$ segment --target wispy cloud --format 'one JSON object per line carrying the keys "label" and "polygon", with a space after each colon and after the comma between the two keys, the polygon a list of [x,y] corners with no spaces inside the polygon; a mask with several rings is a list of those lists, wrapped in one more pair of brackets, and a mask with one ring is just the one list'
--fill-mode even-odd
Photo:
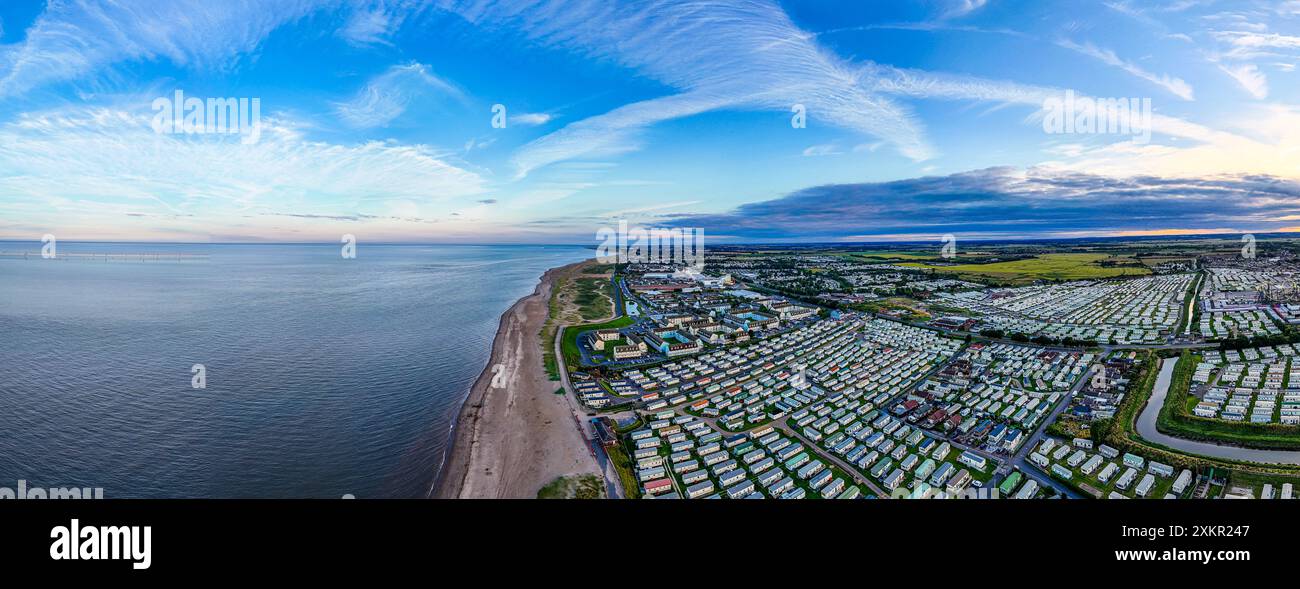
{"label": "wispy cloud", "polygon": [[988,0],[949,0],[949,5],[941,14],[941,18],[959,18],[967,15],[987,5]]}
{"label": "wispy cloud", "polygon": [[407,108],[411,101],[432,93],[459,98],[464,96],[457,87],[432,73],[426,65],[418,63],[393,66],[373,78],[348,101],[335,103],[334,108],[340,119],[350,126],[364,128],[384,126],[400,116]]}
{"label": "wispy cloud", "polygon": [[106,107],[79,107],[26,114],[0,127],[0,192],[11,196],[0,208],[31,206],[63,221],[97,210],[173,214],[192,214],[215,225],[229,224],[243,211],[319,208],[332,204],[356,211],[383,210],[387,201],[429,202],[484,193],[484,181],[476,174],[444,162],[430,148],[379,142],[345,145],[306,140],[290,122],[264,118],[261,138],[256,144],[242,145],[237,136],[155,134],[148,114]]}
{"label": "wispy cloud", "polygon": [[1245,90],[1256,99],[1265,99],[1268,94],[1268,86],[1267,79],[1255,64],[1240,64],[1238,65],[1219,65],[1219,69],[1231,77]]}
{"label": "wispy cloud", "polygon": [[510,115],[510,123],[525,126],[536,126],[545,124],[554,118],[550,113],[523,113],[516,115]]}
{"label": "wispy cloud", "polygon": [[23,41],[0,50],[0,96],[19,95],[41,85],[78,79],[99,74],[105,69],[122,63],[165,59],[178,66],[196,68],[222,68],[230,66],[238,56],[254,50],[271,31],[305,16],[324,6],[338,6],[342,0],[285,0],[269,3],[252,0],[233,0],[217,3],[195,0],[176,0],[167,2],[51,2],[28,30]]}
{"label": "wispy cloud", "polygon": [[519,174],[560,161],[637,149],[638,131],[660,122],[721,109],[790,111],[795,104],[804,105],[811,120],[883,139],[913,159],[926,159],[934,155],[910,109],[867,92],[851,66],[816,44],[813,36],[799,29],[775,2],[730,0],[705,3],[658,2],[621,4],[610,2],[571,3],[554,0],[537,0],[506,5],[481,2],[452,2],[448,5],[471,21],[486,27],[507,27],[542,45],[562,48],[613,61],[677,90],[676,94],[630,104],[601,115],[575,122],[520,149],[514,158]]}
{"label": "wispy cloud", "polygon": [[1195,140],[1191,143],[1177,142],[1141,144],[1124,141],[1088,148],[1078,155],[1065,161],[1053,163],[1079,170],[1115,175],[1161,175],[1171,177],[1193,176],[1203,174],[1236,174],[1269,175],[1296,178],[1295,154],[1300,152],[1300,108],[1263,104],[1244,108],[1221,121],[1225,127],[1236,129],[1240,133],[1225,133],[1167,117],[1153,116],[1153,126],[1158,133],[1162,129],[1175,129],[1180,136]]}
{"label": "wispy cloud", "polygon": [[1227,49],[1220,54],[1220,58],[1235,60],[1254,60],[1259,59],[1294,58],[1300,54],[1300,36],[1237,30],[1215,31],[1212,37],[1227,44]]}
{"label": "wispy cloud", "polygon": [[380,45],[391,45],[390,38],[406,21],[417,15],[432,4],[426,0],[353,0],[353,8],[344,25],[337,33],[348,43],[359,46]]}
{"label": "wispy cloud", "polygon": [[806,157],[814,157],[832,155],[836,155],[841,153],[837,146],[833,144],[820,144],[807,147],[802,151],[802,155]]}
{"label": "wispy cloud", "polygon": [[1133,63],[1123,60],[1112,50],[1098,47],[1089,42],[1080,44],[1067,39],[1061,39],[1056,42],[1062,47],[1093,58],[1111,66],[1116,67],[1134,76],[1160,86],[1176,96],[1189,101],[1194,99],[1194,93],[1192,87],[1182,79],[1166,75],[1152,73]]}
{"label": "wispy cloud", "polygon": [[691,200],[689,201],[678,201],[665,203],[661,203],[639,207],[624,209],[607,213],[602,216],[606,218],[621,218],[659,211],[667,210],[689,206],[702,202],[697,200]]}

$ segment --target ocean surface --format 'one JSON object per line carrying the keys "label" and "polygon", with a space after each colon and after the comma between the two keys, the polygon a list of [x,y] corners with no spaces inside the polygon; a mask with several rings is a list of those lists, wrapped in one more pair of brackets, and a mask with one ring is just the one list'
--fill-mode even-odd
{"label": "ocean surface", "polygon": [[[486,365],[500,316],[518,299],[532,292],[545,269],[593,257],[591,248],[553,246],[358,245],[356,259],[343,259],[339,245],[203,245],[58,243],[59,260],[40,259],[40,243],[0,242],[0,252],[33,251],[29,258],[0,255],[0,485],[14,489],[21,478],[31,487],[101,487],[106,497],[329,498],[425,497],[442,463],[451,426],[474,379]],[[206,368],[206,389],[193,389],[191,367],[199,363]]]}

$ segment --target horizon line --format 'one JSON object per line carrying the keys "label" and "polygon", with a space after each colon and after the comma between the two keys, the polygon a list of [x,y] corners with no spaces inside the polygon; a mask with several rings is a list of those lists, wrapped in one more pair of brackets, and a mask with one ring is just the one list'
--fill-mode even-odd
{"label": "horizon line", "polygon": [[[1233,239],[1234,233],[1204,233],[1198,234],[1143,235],[1056,237],[1031,237],[965,238],[961,241],[993,244],[1027,242],[1073,242],[1130,240],[1135,241],[1146,241],[1192,239]],[[183,241],[71,239],[60,239],[58,243],[109,244],[202,245],[338,245],[340,242],[324,241]],[[836,246],[929,244],[935,240],[900,240],[824,241],[813,240],[801,241],[730,241],[714,246]],[[421,246],[564,247],[597,247],[598,243],[549,242],[537,243],[497,242],[432,242],[410,241],[375,241],[364,245]],[[1300,239],[1294,232],[1252,232],[1257,236]],[[0,238],[0,243],[28,243],[41,244],[42,240]]]}

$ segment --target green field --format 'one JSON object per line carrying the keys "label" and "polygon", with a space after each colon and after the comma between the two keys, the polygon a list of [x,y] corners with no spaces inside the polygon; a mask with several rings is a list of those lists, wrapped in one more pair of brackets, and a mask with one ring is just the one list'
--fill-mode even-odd
{"label": "green field", "polygon": [[1106,254],[1076,253],[1057,254],[1043,254],[1030,259],[980,264],[939,265],[908,262],[899,265],[933,270],[938,272],[959,274],[963,277],[983,278],[1020,284],[1042,279],[1055,280],[1073,280],[1105,278],[1128,275],[1150,275],[1149,269],[1136,267],[1102,267],[1099,262],[1114,258]]}
{"label": "green field", "polygon": [[565,364],[569,370],[580,368],[581,364],[581,353],[576,339],[583,333],[594,330],[625,327],[636,322],[632,317],[625,316],[609,321],[596,324],[587,324],[565,327],[563,331],[561,349]]}
{"label": "green field", "polygon": [[1233,471],[1230,475],[1229,486],[1238,486],[1251,488],[1254,492],[1256,497],[1260,497],[1262,492],[1263,484],[1268,483],[1273,485],[1275,489],[1274,493],[1280,493],[1280,488],[1283,483],[1290,483],[1295,487],[1300,488],[1300,477],[1290,477],[1271,475],[1263,475],[1246,472]]}
{"label": "green field", "polygon": [[606,448],[610,463],[614,468],[619,477],[626,499],[638,499],[641,495],[641,486],[635,474],[635,466],[625,450],[623,445],[630,442],[626,437],[620,443]]}

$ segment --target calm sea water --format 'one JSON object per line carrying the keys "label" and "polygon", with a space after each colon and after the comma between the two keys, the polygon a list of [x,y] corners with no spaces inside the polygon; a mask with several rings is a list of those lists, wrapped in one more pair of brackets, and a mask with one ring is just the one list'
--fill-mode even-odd
{"label": "calm sea water", "polygon": [[[470,386],[486,363],[500,315],[517,299],[531,292],[545,269],[591,257],[593,250],[576,247],[361,245],[355,260],[342,259],[339,245],[191,245],[59,243],[60,261],[0,256],[0,486],[15,487],[19,478],[40,487],[102,487],[106,497],[411,497],[424,497],[441,465],[451,425]],[[140,251],[204,255],[179,259],[72,259],[74,253],[110,254]],[[206,389],[191,388],[193,364],[206,366]],[[40,251],[40,244],[0,243],[0,251]]]}

